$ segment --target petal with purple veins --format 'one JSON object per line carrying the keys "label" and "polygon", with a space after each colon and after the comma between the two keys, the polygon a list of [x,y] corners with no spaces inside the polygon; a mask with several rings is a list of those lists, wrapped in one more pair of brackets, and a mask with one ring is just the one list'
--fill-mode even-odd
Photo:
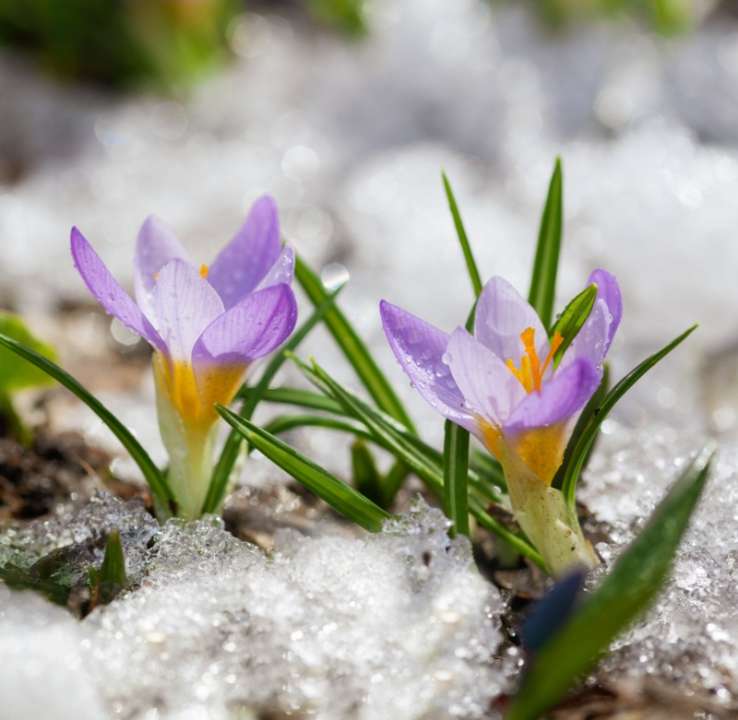
{"label": "petal with purple veins", "polygon": [[609,344],[609,330],[611,323],[611,316],[605,301],[597,298],[588,318],[573,341],[561,366],[562,370],[577,358],[585,358],[601,373],[603,363]]}
{"label": "petal with purple veins", "polygon": [[559,369],[553,378],[543,385],[541,392],[531,392],[515,408],[503,427],[505,434],[513,435],[521,431],[553,425],[567,420],[575,415],[589,399],[599,384],[600,374],[587,358],[578,358],[567,367]]}
{"label": "petal with purple veins", "polygon": [[155,348],[163,350],[165,346],[160,336],[135,302],[123,289],[115,279],[97,254],[78,229],[74,227],[71,232],[71,252],[77,269],[89,290],[107,312],[120,320],[125,326],[145,339]]}
{"label": "petal with purple veins", "polygon": [[598,300],[603,300],[608,309],[610,317],[605,353],[607,352],[621,321],[623,309],[621,292],[616,278],[610,273],[602,269],[597,269],[591,273],[587,284],[595,283],[598,288]]}
{"label": "petal with purple veins", "polygon": [[270,196],[262,196],[252,206],[244,224],[227,246],[221,251],[209,269],[208,280],[219,294],[226,308],[234,306],[257,287],[277,261],[281,251],[279,224],[276,205]]}
{"label": "petal with purple veins", "polygon": [[166,343],[171,358],[176,361],[183,361],[189,363],[195,343],[205,329],[219,316],[224,312],[223,304],[214,288],[189,263],[176,258],[165,265],[159,273],[152,295],[152,304],[158,331]]}
{"label": "petal with purple veins", "polygon": [[294,277],[294,268],[295,262],[293,249],[288,246],[284,246],[277,260],[259,284],[258,289],[262,289],[282,283],[291,285]]}
{"label": "petal with purple veins", "polygon": [[136,301],[146,314],[152,317],[151,297],[158,273],[168,263],[174,259],[188,260],[188,255],[177,239],[174,233],[163,221],[152,215],[147,218],[140,229],[138,235],[135,258],[134,283]]}
{"label": "petal with purple veins", "polygon": [[254,360],[268,354],[281,345],[294,329],[297,317],[297,306],[294,294],[287,284],[278,284],[253,293],[222,314],[205,328],[197,340],[192,353],[192,361],[195,366],[204,362],[239,365],[247,365]]}
{"label": "petal with purple veins", "polygon": [[513,409],[518,405],[525,393],[523,387],[505,364],[487,347],[474,338],[464,328],[457,328],[451,335],[448,343],[447,358],[453,378],[474,414],[481,416],[493,426],[499,426],[503,424]]}
{"label": "petal with purple veins", "polygon": [[534,328],[537,348],[545,356],[544,348],[547,342],[547,334],[537,314],[530,304],[523,298],[513,286],[501,277],[494,277],[485,285],[477,304],[475,327],[475,337],[502,361],[513,360],[517,365],[524,351],[520,335],[527,327]]}
{"label": "petal with purple veins", "polygon": [[445,417],[476,433],[478,429],[475,420],[466,407],[464,397],[453,379],[450,369],[443,359],[448,347],[449,336],[437,328],[400,308],[384,300],[380,304],[380,312],[384,331],[390,346],[399,363],[420,395],[435,409]]}

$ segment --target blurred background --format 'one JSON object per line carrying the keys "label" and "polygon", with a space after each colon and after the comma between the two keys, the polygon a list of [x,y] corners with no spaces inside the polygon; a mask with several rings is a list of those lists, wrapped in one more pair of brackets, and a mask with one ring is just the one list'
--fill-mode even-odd
{"label": "blurred background", "polygon": [[[262,2],[222,0],[0,0],[0,235],[3,243],[0,306],[24,313],[36,333],[56,343],[64,365],[112,404],[153,448],[158,445],[145,347],[96,309],[72,266],[68,248],[69,228],[78,225],[124,285],[130,287],[135,234],[146,216],[155,212],[172,226],[198,262],[208,262],[237,229],[251,201],[266,191],[277,197],[284,237],[321,270],[327,285],[352,277],[341,303],[411,404],[428,436],[437,438],[441,424],[414,396],[386,348],[376,311],[383,296],[449,330],[464,320],[472,298],[439,178],[445,168],[453,185],[483,273],[505,275],[526,292],[539,218],[554,157],[562,155],[565,177],[565,242],[559,289],[562,304],[583,285],[591,269],[602,265],[618,275],[624,290],[626,315],[613,357],[618,374],[696,321],[701,331],[624,404],[619,420],[644,427],[656,419],[683,429],[738,437],[738,12],[734,3],[703,0],[301,0]],[[60,391],[50,409],[57,427],[84,430],[98,442],[109,442],[99,422]],[[305,348],[340,377],[351,378],[331,344],[319,332]]]}

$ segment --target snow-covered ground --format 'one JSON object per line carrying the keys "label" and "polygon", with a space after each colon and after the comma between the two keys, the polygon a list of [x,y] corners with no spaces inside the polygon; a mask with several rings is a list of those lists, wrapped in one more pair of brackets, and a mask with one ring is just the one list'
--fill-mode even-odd
{"label": "snow-covered ground", "polygon": [[[379,298],[386,297],[449,329],[463,321],[472,298],[440,184],[441,167],[453,183],[481,268],[526,287],[543,196],[555,154],[564,157],[566,232],[559,288],[562,302],[578,289],[594,266],[611,268],[623,285],[626,312],[612,356],[618,374],[696,321],[701,329],[624,402],[592,461],[583,497],[598,517],[614,526],[614,546],[598,548],[607,557],[618,552],[708,432],[722,439],[717,469],[660,608],[622,640],[607,668],[614,674],[649,675],[714,690],[719,701],[738,691],[738,494],[738,282],[738,204],[738,23],[722,19],[677,40],[658,40],[630,25],[595,26],[563,38],[548,36],[518,7],[493,12],[478,0],[374,0],[370,5],[373,32],[362,45],[300,32],[283,19],[250,15],[232,29],[238,62],[197,89],[187,103],[150,97],[113,100],[96,92],[56,86],[8,57],[0,65],[0,86],[9,102],[0,129],[0,148],[27,170],[11,184],[0,185],[0,224],[5,250],[0,288],[44,327],[54,302],[86,297],[68,255],[68,229],[78,224],[123,281],[130,281],[134,233],[151,211],[171,223],[195,257],[207,261],[238,226],[250,201],[266,190],[278,198],[285,237],[318,266],[337,262],[352,274],[342,304],[403,394],[428,439],[440,438],[440,422],[411,392],[385,345],[376,311]],[[442,543],[442,530],[436,524],[426,535],[336,540],[330,527],[313,539],[280,538],[270,560],[211,528],[165,530],[173,563],[156,565],[144,589],[92,614],[81,626],[55,609],[0,591],[0,659],[26,652],[34,660],[17,665],[17,681],[0,672],[0,688],[16,687],[47,671],[39,633],[53,637],[73,667],[88,668],[68,680],[90,696],[90,717],[162,718],[143,709],[156,698],[169,712],[278,698],[286,707],[314,707],[318,717],[372,717],[386,697],[412,697],[414,715],[398,706],[393,718],[429,717],[453,706],[465,718],[507,683],[509,659],[488,667],[476,637],[491,654],[499,641],[494,616],[502,607],[494,589],[480,583],[464,547],[427,570],[417,559],[420,547]],[[137,392],[106,396],[161,459],[148,377]],[[346,470],[348,456],[318,432],[297,442],[334,470]],[[319,331],[303,348],[351,383],[340,355]],[[82,410],[57,417],[59,426],[86,428],[93,439],[116,446]],[[68,681],[56,674],[46,693],[50,718],[74,718],[53,697]],[[245,480],[280,477],[258,457],[246,466]],[[331,554],[346,575],[322,577],[325,554]],[[34,696],[18,690],[15,720],[29,717],[22,704]],[[445,603],[453,603],[458,617],[443,635]],[[292,631],[282,600],[303,618]],[[677,669],[686,652],[693,659],[688,678]],[[340,612],[341,637],[326,628]],[[364,716],[340,705],[362,701]],[[384,618],[395,631],[380,635]]]}

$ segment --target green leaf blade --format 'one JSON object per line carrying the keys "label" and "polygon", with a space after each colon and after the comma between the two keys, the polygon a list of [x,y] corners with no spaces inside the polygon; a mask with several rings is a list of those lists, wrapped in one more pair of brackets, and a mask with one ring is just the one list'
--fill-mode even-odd
{"label": "green leaf blade", "polygon": [[253,446],[274,463],[326,502],[337,512],[371,532],[379,532],[390,515],[356,490],[335,477],[274,436],[233,412],[222,406],[217,406],[217,412]]}
{"label": "green leaf blade", "polygon": [[444,477],[444,498],[447,516],[452,520],[454,532],[469,536],[468,499],[468,487],[467,482],[469,467],[469,431],[446,419],[444,429],[444,455],[443,459]]}
{"label": "green leaf blade", "polygon": [[563,225],[563,178],[561,160],[557,158],[549,186],[548,193],[540,225],[529,296],[529,302],[538,314],[545,328],[550,329],[554,303]]}
{"label": "green leaf blade", "polygon": [[482,279],[476,263],[456,199],[447,176],[443,171],[442,178],[445,192],[457,235],[460,244],[467,268],[475,298],[479,296],[482,290]]}
{"label": "green leaf blade", "polygon": [[674,556],[698,502],[709,474],[713,451],[706,449],[690,465],[656,508],[644,529],[621,556],[599,587],[586,599],[572,618],[539,652],[507,715],[505,720],[535,720],[561,699],[576,679],[588,671],[619,633],[628,626],[651,605],[667,576]]}
{"label": "green leaf blade", "polygon": [[[362,382],[367,391],[379,408],[394,417],[409,429],[413,429],[413,423],[398,396],[370,353],[364,342],[337,306],[333,306],[325,314],[324,323]],[[298,256],[295,265],[296,278],[311,301],[316,306],[325,301],[327,294],[317,274]]]}
{"label": "green leaf blade", "polygon": [[162,514],[168,515],[175,499],[163,475],[148,454],[128,429],[106,407],[67,372],[50,360],[37,352],[0,333],[0,346],[14,353],[35,366],[69,390],[91,409],[112,432],[125,448],[138,466],[147,482]]}
{"label": "green leaf blade", "polygon": [[694,325],[657,352],[645,359],[616,384],[604,399],[598,410],[592,417],[573,448],[567,465],[563,472],[563,477],[561,488],[569,506],[574,510],[576,503],[576,489],[581,472],[588,457],[589,451],[595,441],[601,424],[616,404],[636,383],[644,375],[695,331],[698,326]]}
{"label": "green leaf blade", "polygon": [[593,283],[572,299],[558,318],[551,330],[551,336],[560,335],[562,339],[561,344],[555,353],[553,359],[553,368],[557,368],[563,358],[565,353],[588,319],[597,297],[597,287]]}

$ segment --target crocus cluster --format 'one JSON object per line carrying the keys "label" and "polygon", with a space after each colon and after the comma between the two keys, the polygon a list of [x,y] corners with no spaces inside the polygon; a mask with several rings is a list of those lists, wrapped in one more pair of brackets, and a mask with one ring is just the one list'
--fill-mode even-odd
{"label": "crocus cluster", "polygon": [[[550,338],[535,310],[504,278],[491,278],[478,299],[473,336],[460,326],[450,334],[383,300],[380,307],[385,334],[399,362],[421,396],[446,418],[471,431],[501,463],[505,472],[511,504],[518,523],[543,556],[550,569],[557,574],[576,564],[592,566],[597,559],[581,532],[577,519],[567,506],[561,493],[551,486],[578,415],[601,382],[604,361],[622,316],[621,294],[615,277],[603,270],[595,270],[587,283],[597,286],[597,296],[589,316],[575,338],[565,338],[556,333]],[[566,340],[568,346],[562,357],[556,354]]]}
{"label": "crocus cluster", "polygon": [[264,196],[253,205],[242,227],[211,265],[194,266],[172,231],[155,217],[149,217],[140,229],[136,250],[134,280],[135,302],[122,288],[79,230],[71,229],[71,249],[75,264],[87,287],[104,309],[148,342],[154,350],[153,363],[160,434],[169,454],[168,480],[177,501],[179,515],[193,518],[200,514],[212,471],[212,445],[216,403],[227,404],[232,400],[252,362],[276,349],[292,332],[297,318],[296,300],[290,287],[295,262],[292,250],[281,245],[277,209],[272,199]]}

